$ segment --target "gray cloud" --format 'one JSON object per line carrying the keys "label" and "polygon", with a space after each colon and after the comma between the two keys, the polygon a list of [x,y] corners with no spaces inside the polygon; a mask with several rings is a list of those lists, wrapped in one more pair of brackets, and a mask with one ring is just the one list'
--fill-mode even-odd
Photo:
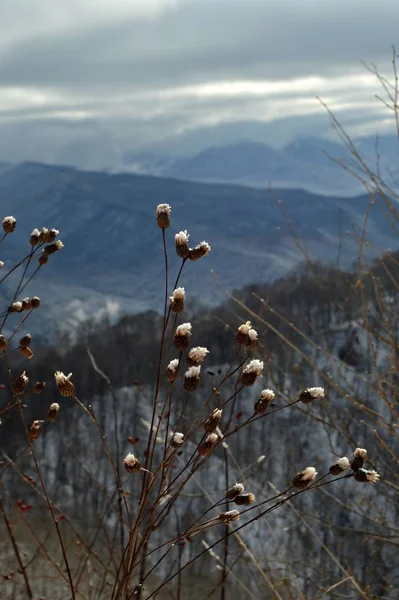
{"label": "gray cloud", "polygon": [[[0,0],[0,134],[0,158],[28,158],[27,148],[49,144],[45,153],[57,158],[65,146],[84,143],[95,148],[99,141],[108,139],[116,155],[122,154],[127,147],[142,146],[185,135],[187,131],[238,121],[252,122],[257,119],[269,123],[281,120],[282,114],[293,123],[301,114],[309,125],[322,111],[312,97],[317,94],[327,98],[349,124],[356,109],[366,123],[380,119],[379,111],[372,102],[377,86],[369,79],[359,79],[365,72],[358,60],[375,61],[384,70],[389,67],[390,45],[396,43],[399,3],[395,0],[382,0],[378,4],[355,0],[337,0],[328,3],[312,0],[142,0],[35,0]],[[219,82],[255,82],[274,81],[283,89],[234,91],[227,86],[218,89]],[[305,79],[312,76],[321,78],[308,85]]]}

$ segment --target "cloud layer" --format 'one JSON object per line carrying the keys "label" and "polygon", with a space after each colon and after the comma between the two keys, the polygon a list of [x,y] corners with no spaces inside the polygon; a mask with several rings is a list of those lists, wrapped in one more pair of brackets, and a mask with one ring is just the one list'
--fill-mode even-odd
{"label": "cloud layer", "polygon": [[[329,4],[314,0],[200,0],[58,0],[0,0],[0,158],[4,160],[31,158],[71,162],[85,166],[106,166],[111,161],[114,165],[126,151],[153,145],[165,147],[178,136],[182,139],[197,129],[222,129],[225,123],[251,123],[259,120],[268,125],[268,141],[277,144],[297,131],[300,121],[304,132],[320,121],[322,109],[313,96],[322,96],[355,132],[368,132],[378,125],[384,113],[372,97],[379,90],[376,81],[360,64],[359,60],[373,61],[384,71],[389,68],[391,45],[396,42],[399,5],[396,0],[382,0],[377,4],[356,0],[336,0]],[[292,124],[279,139],[274,139],[276,128],[284,119]]]}

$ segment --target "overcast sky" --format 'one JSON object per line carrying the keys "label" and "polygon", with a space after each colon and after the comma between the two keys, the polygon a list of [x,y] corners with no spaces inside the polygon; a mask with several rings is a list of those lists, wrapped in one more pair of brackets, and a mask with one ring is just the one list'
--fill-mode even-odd
{"label": "overcast sky", "polygon": [[94,166],[117,163],[124,152],[145,147],[180,149],[236,139],[251,133],[275,145],[281,145],[293,135],[310,133],[325,135],[329,128],[327,118],[314,96],[320,95],[355,134],[387,131],[387,114],[373,97],[380,87],[360,63],[361,59],[375,62],[382,72],[389,72],[392,45],[398,41],[399,0],[259,0],[0,0],[0,160],[31,159],[84,162]]}

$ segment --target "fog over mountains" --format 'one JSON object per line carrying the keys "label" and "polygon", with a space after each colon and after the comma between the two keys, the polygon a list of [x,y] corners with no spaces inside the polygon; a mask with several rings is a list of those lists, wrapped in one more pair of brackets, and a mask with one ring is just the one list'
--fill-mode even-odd
{"label": "fog over mountains", "polygon": [[[311,258],[337,263],[338,255],[341,266],[348,266],[355,260],[357,248],[356,233],[361,230],[369,199],[366,195],[349,198],[317,195],[298,189],[263,190],[235,185],[204,184],[167,178],[129,174],[112,175],[33,163],[12,166],[3,164],[0,168],[0,206],[3,215],[12,214],[18,219],[17,229],[2,246],[1,259],[10,267],[29,252],[29,234],[34,227],[56,227],[66,248],[54,256],[27,288],[26,293],[37,294],[47,298],[61,325],[76,322],[107,306],[113,310],[128,312],[161,307],[164,268],[161,235],[155,221],[155,208],[158,203],[166,202],[172,204],[172,226],[168,233],[171,281],[179,265],[174,249],[174,233],[187,228],[193,245],[205,239],[211,244],[212,252],[200,261],[187,264],[182,279],[188,297],[197,296],[204,302],[219,303],[224,294],[217,285],[211,268],[227,290],[285,275],[304,258],[287,226],[287,219],[292,223],[296,235],[301,238]],[[368,239],[382,249],[396,248],[396,235],[376,206],[371,212],[368,224]],[[14,285],[10,277],[4,293],[11,296]]]}

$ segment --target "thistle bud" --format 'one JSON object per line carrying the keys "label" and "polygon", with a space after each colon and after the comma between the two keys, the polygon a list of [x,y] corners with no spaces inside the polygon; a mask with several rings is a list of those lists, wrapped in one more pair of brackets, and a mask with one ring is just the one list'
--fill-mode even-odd
{"label": "thistle bud", "polygon": [[25,310],[30,310],[33,308],[31,299],[27,297],[22,300],[22,309]]}
{"label": "thistle bud", "polygon": [[190,237],[186,230],[185,231],[181,231],[175,235],[175,246],[177,255],[183,259],[187,259],[190,253],[189,244],[188,242]]}
{"label": "thistle bud", "polygon": [[311,482],[315,480],[317,473],[316,469],[313,467],[306,467],[303,471],[299,473],[293,478],[292,482],[292,486],[297,488],[302,489],[306,488]]}
{"label": "thistle bud", "polygon": [[240,519],[240,514],[238,510],[232,510],[219,514],[219,520],[223,523],[228,524],[232,522],[237,521]]}
{"label": "thistle bud", "polygon": [[7,349],[8,345],[8,343],[6,339],[3,335],[0,335],[0,351],[5,351]]}
{"label": "thistle bud", "polygon": [[72,373],[66,376],[61,371],[55,371],[55,380],[59,391],[62,396],[67,397],[75,395],[75,389],[73,384],[70,380]]}
{"label": "thistle bud", "polygon": [[167,375],[169,382],[174,382],[178,378],[179,372],[179,361],[178,359],[174,359],[168,364],[167,371]]}
{"label": "thistle bud", "polygon": [[199,446],[198,451],[201,456],[204,456],[211,453],[213,450],[217,442],[218,438],[218,436],[214,433],[210,433],[206,438],[204,442]]}
{"label": "thistle bud", "polygon": [[211,247],[210,246],[207,242],[203,241],[197,245],[192,249],[189,250],[189,254],[188,258],[193,261],[199,260],[201,258],[205,256],[211,251]]}
{"label": "thistle bud", "polygon": [[183,445],[184,441],[184,437],[183,433],[179,433],[177,432],[173,434],[172,435],[171,446],[175,448],[179,448]]}
{"label": "thistle bud", "polygon": [[325,392],[324,388],[320,387],[310,387],[312,388],[308,388],[305,390],[301,391],[299,396],[299,400],[305,404],[310,404],[315,400],[324,398],[325,394]]}
{"label": "thistle bud", "polygon": [[124,460],[124,464],[125,470],[129,473],[136,473],[140,471],[142,467],[142,466],[139,460],[133,454],[129,452],[126,456]]}
{"label": "thistle bud", "polygon": [[50,421],[55,421],[58,412],[60,408],[59,404],[57,403],[52,403],[49,408],[49,413],[48,411],[47,419]]}
{"label": "thistle bud", "polygon": [[183,311],[184,310],[185,294],[185,289],[183,288],[176,288],[173,292],[172,296],[170,296],[170,303],[171,311],[175,313],[179,313]]}
{"label": "thistle bud", "polygon": [[31,441],[32,441],[36,440],[39,434],[40,426],[43,422],[44,421],[36,420],[31,425],[29,437]]}
{"label": "thistle bud", "polygon": [[46,385],[45,382],[41,381],[37,381],[32,388],[32,392],[36,394],[41,394],[44,389]]}
{"label": "thistle bud", "polygon": [[182,351],[188,348],[189,344],[189,339],[191,335],[192,327],[191,323],[185,323],[178,326],[175,333],[174,338],[174,344],[177,349]]}
{"label": "thistle bud", "polygon": [[2,223],[3,231],[7,234],[11,233],[15,230],[16,226],[16,219],[12,216],[8,216],[3,218]]}
{"label": "thistle bud", "polygon": [[170,221],[171,207],[169,204],[163,203],[165,204],[159,204],[157,207],[156,211],[156,215],[158,227],[162,228],[160,229],[165,229],[170,227]]}
{"label": "thistle bud", "polygon": [[357,482],[367,483],[368,482],[372,483],[376,483],[380,480],[380,475],[375,470],[369,471],[362,468],[360,468],[354,472],[354,477]]}
{"label": "thistle bud", "polygon": [[336,463],[332,465],[329,469],[330,474],[334,475],[335,476],[339,475],[346,470],[350,469],[350,464],[349,460],[345,457],[341,457]]}
{"label": "thistle bud", "polygon": [[30,299],[31,306],[34,310],[35,309],[39,307],[41,302],[40,298],[36,296],[35,296]]}
{"label": "thistle bud", "polygon": [[255,497],[253,493],[248,493],[244,494],[240,494],[238,495],[234,498],[234,503],[239,506],[253,504],[255,501]]}
{"label": "thistle bud", "polygon": [[38,244],[40,240],[40,233],[38,229],[36,227],[31,233],[30,238],[30,242],[29,240],[30,245],[34,246]]}
{"label": "thistle bud", "polygon": [[215,408],[211,414],[206,419],[203,424],[205,431],[209,433],[214,432],[218,426],[221,420],[222,414],[222,410],[218,408]]}
{"label": "thistle bud", "polygon": [[226,496],[227,499],[231,501],[232,499],[233,501],[235,497],[244,492],[244,485],[240,483],[235,483],[232,487],[228,489]]}
{"label": "thistle bud", "polygon": [[203,363],[209,351],[207,348],[198,346],[191,349],[188,354],[188,364],[191,366],[196,366]]}
{"label": "thistle bud", "polygon": [[275,397],[275,393],[271,390],[270,389],[266,389],[261,391],[261,393],[259,398],[256,403],[255,402],[254,409],[255,413],[260,414],[266,411],[272,401]]}
{"label": "thistle bud", "polygon": [[253,385],[258,377],[262,375],[264,363],[257,359],[255,359],[250,361],[250,362],[242,371],[239,378],[241,385],[248,387]]}
{"label": "thistle bud", "polygon": [[23,348],[27,347],[29,346],[31,342],[32,336],[28,333],[20,339],[20,347]]}
{"label": "thistle bud", "polygon": [[363,467],[364,462],[367,458],[367,450],[365,449],[360,448],[356,448],[350,465],[353,470],[355,471],[360,468]]}
{"label": "thistle bud", "polygon": [[30,359],[33,357],[33,351],[29,348],[31,347],[22,347],[21,349],[21,353],[23,354],[25,358]]}
{"label": "thistle bud", "polygon": [[23,394],[28,384],[29,380],[24,371],[18,378],[14,380],[12,384],[11,389],[14,394],[19,395]]}
{"label": "thistle bud", "polygon": [[198,386],[200,382],[200,376],[201,366],[192,366],[185,372],[183,386],[186,391],[191,392],[195,390]]}

